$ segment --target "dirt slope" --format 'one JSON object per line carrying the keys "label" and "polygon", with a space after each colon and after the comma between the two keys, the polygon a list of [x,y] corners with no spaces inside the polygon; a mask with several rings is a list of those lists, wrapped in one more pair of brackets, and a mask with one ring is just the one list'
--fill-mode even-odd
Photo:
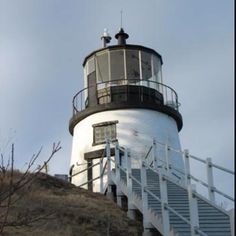
{"label": "dirt slope", "polygon": [[[125,213],[114,203],[102,195],[97,193],[92,193],[82,189],[78,188],[71,184],[44,174],[39,174],[32,183],[27,185],[17,193],[14,199],[19,198],[14,205],[10,208],[9,221],[23,222],[21,227],[5,227],[4,236],[89,236],[137,236],[141,235],[141,227],[140,223],[131,220],[127,218]],[[25,224],[25,220],[30,222]]]}

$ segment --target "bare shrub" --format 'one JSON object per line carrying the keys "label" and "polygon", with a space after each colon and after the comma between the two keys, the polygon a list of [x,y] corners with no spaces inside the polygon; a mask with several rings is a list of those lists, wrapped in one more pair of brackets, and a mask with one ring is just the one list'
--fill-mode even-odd
{"label": "bare shrub", "polygon": [[43,219],[46,219],[52,215],[52,213],[48,214],[44,214],[36,215],[28,209],[15,217],[11,215],[9,218],[9,212],[15,205],[19,200],[23,198],[25,193],[27,189],[29,190],[38,174],[41,172],[45,164],[48,164],[55,154],[61,149],[60,142],[53,144],[52,151],[42,167],[38,168],[34,168],[34,164],[38,159],[41,153],[42,148],[35,154],[31,158],[27,165],[26,169],[22,174],[18,171],[14,170],[14,144],[11,145],[11,150],[10,157],[5,164],[3,154],[1,154],[0,171],[0,235],[2,235],[5,227],[13,227],[28,226],[34,223]]}

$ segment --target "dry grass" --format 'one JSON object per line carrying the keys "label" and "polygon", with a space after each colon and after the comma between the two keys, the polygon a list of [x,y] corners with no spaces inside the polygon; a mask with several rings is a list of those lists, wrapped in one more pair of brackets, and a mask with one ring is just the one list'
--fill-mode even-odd
{"label": "dry grass", "polygon": [[92,193],[82,189],[78,188],[71,184],[44,174],[39,174],[32,184],[24,187],[15,197],[19,195],[23,196],[11,207],[9,220],[19,220],[23,217],[28,216],[34,219],[38,217],[43,219],[33,222],[27,226],[13,227],[6,227],[5,229],[4,236],[69,236],[103,236],[107,235],[114,236],[136,236],[141,235],[141,226],[138,222],[132,221],[126,217],[125,212],[118,208],[116,204],[102,195],[97,193]]}

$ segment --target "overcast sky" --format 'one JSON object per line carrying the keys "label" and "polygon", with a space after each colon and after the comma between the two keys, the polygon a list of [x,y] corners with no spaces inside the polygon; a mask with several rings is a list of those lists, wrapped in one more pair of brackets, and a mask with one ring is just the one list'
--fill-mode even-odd
{"label": "overcast sky", "polygon": [[[140,44],[154,49],[162,55],[164,63],[163,68],[163,74],[164,82],[172,87],[177,91],[181,105],[180,111],[183,116],[184,125],[180,135],[182,147],[189,149],[192,154],[203,158],[212,157],[214,162],[232,169],[234,164],[234,55],[234,33],[233,14],[234,4],[233,0],[129,0],[20,0],[0,0],[0,144],[1,152],[8,156],[7,143],[15,142],[16,165],[19,169],[41,146],[45,147],[40,158],[45,159],[50,152],[53,141],[61,141],[62,149],[51,163],[49,168],[51,173],[68,173],[71,152],[72,138],[68,131],[68,124],[72,114],[72,96],[83,87],[83,73],[82,64],[84,57],[92,51],[101,47],[100,37],[104,28],[108,28],[113,39],[111,43],[115,44],[114,36],[120,26],[120,10],[123,9],[123,27],[130,36],[127,43],[134,44]],[[229,179],[225,179],[222,184],[226,183]]]}

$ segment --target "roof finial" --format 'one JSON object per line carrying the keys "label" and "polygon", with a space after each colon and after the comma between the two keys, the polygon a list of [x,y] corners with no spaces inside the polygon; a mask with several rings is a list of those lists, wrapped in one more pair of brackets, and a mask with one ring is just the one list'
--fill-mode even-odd
{"label": "roof finial", "polygon": [[126,43],[126,39],[130,36],[126,33],[125,32],[123,28],[120,28],[119,32],[115,35],[115,37],[118,41],[118,45],[125,45]]}

